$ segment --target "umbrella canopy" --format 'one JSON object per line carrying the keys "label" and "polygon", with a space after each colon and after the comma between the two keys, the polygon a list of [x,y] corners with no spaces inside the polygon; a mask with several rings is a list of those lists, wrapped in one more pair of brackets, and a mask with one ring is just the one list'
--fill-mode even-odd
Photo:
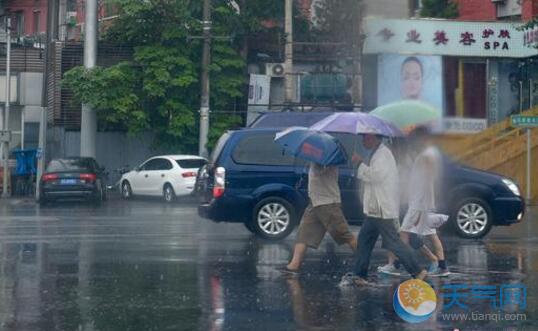
{"label": "umbrella canopy", "polygon": [[345,151],[341,144],[337,139],[326,133],[312,130],[302,127],[292,127],[280,132],[275,135],[275,142],[282,146],[285,152],[298,158],[316,163],[324,166],[331,165],[337,165],[346,163],[347,159]]}
{"label": "umbrella canopy", "polygon": [[310,129],[315,130],[329,132],[338,132],[356,134],[374,134],[389,137],[398,137],[403,136],[403,133],[396,127],[390,123],[373,115],[357,112],[337,112],[321,120],[310,127]]}
{"label": "umbrella canopy", "polygon": [[434,107],[421,101],[411,100],[404,100],[380,106],[369,113],[393,124],[402,130],[407,131],[419,125],[425,125],[437,121],[441,119],[441,112]]}

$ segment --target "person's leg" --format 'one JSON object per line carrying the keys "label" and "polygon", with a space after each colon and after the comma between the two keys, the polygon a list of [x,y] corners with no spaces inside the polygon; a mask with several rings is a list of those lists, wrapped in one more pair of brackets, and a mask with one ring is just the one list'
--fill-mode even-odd
{"label": "person's leg", "polygon": [[367,218],[362,225],[360,231],[358,235],[358,251],[356,255],[356,261],[354,271],[355,275],[356,275],[363,279],[367,279],[369,265],[372,251],[378,238],[379,234],[378,228],[376,224],[377,220],[369,218]]}
{"label": "person's leg", "polygon": [[447,269],[445,257],[444,253],[444,249],[442,243],[437,234],[433,234],[427,236],[430,241],[431,241],[434,248],[436,258],[438,259],[439,267],[441,269],[445,270]]}
{"label": "person's leg", "polygon": [[438,259],[436,255],[425,245],[423,245],[420,249],[421,252],[433,263],[437,263],[438,261]]}
{"label": "person's leg", "polygon": [[[437,258],[432,252],[425,244],[422,238],[418,235],[414,233],[405,232],[401,232],[400,237],[404,243],[410,245],[412,249],[416,250],[420,250],[431,262],[437,264]],[[400,268],[400,262],[393,253],[389,252],[389,264],[392,263],[396,268]]]}
{"label": "person's leg", "polygon": [[383,238],[384,242],[386,239],[387,246],[389,250],[393,252],[404,266],[407,271],[414,277],[420,279],[424,279],[427,274],[427,272],[421,268],[416,260],[413,255],[411,248],[403,242],[398,234],[391,225],[392,220],[378,220],[379,228],[378,226],[379,232]]}
{"label": "person's leg", "polygon": [[288,270],[297,271],[299,270],[306,254],[307,247],[316,248],[318,247],[325,233],[325,229],[322,223],[319,222],[316,213],[316,209],[318,209],[308,205],[303,215],[299,228],[292,258],[286,267]]}
{"label": "person's leg", "polygon": [[299,270],[302,262],[303,261],[306,254],[307,249],[307,245],[302,243],[296,243],[294,247],[294,250],[292,260],[288,263],[287,268],[294,271]]}
{"label": "person's leg", "polygon": [[318,207],[318,211],[317,215],[320,222],[324,224],[326,230],[339,245],[347,244],[354,253],[357,249],[357,239],[350,230],[347,222],[341,208],[341,204],[332,204],[324,206]]}

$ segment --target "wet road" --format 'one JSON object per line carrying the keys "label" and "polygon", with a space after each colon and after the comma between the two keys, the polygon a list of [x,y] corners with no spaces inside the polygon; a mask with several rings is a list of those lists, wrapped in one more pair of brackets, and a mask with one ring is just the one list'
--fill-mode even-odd
{"label": "wet road", "polygon": [[[290,255],[294,235],[281,243],[271,243],[256,239],[241,225],[212,223],[197,217],[195,205],[180,203],[169,206],[157,201],[122,201],[114,199],[99,208],[76,203],[40,207],[29,201],[0,201],[0,330],[312,330],[385,330],[523,329],[538,330],[537,300],[538,288],[538,230],[535,226],[538,208],[528,214],[524,224],[494,229],[485,240],[473,241],[443,235],[450,268],[455,273],[446,279],[432,278],[431,282],[438,293],[446,286],[458,284],[475,289],[458,299],[467,309],[450,304],[451,298],[439,296],[437,312],[429,321],[417,325],[409,324],[398,318],[392,307],[393,292],[402,279],[378,276],[373,268],[385,262],[385,254],[378,244],[373,255],[371,277],[379,286],[365,289],[347,288],[341,289],[337,285],[342,274],[348,271],[353,260],[350,253],[326,238],[320,250],[309,253],[303,273],[298,279],[285,279],[274,268],[285,263]],[[499,321],[490,316],[487,321],[449,321],[447,314],[472,313],[491,314],[500,310],[521,321]],[[512,301],[510,305],[502,305],[500,287],[521,284],[526,287],[526,305]],[[476,292],[479,285],[488,285],[493,292]]]}

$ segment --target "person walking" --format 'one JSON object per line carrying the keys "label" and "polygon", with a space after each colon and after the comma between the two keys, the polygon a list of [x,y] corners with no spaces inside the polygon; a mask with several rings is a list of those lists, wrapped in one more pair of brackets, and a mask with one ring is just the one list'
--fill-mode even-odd
{"label": "person walking", "polygon": [[[394,222],[399,233],[400,231],[401,224],[408,208],[408,190],[410,183],[409,179],[414,160],[409,147],[409,144],[403,141],[397,141],[393,146],[394,154],[397,164],[399,178],[400,196],[400,212],[401,216],[398,222]],[[409,236],[409,244],[414,250],[418,250],[430,260],[430,269],[427,270],[430,272],[433,265],[437,266],[438,258],[425,243],[422,237],[414,233]],[[388,254],[388,264],[378,267],[378,272],[386,274],[399,276],[402,272],[401,268],[401,264],[395,255],[389,251]],[[384,244],[382,248],[386,249]]]}
{"label": "person walking", "polygon": [[401,227],[401,233],[402,240],[409,243],[411,235],[415,234],[429,239],[432,244],[438,261],[431,264],[428,272],[433,275],[444,276],[448,275],[448,269],[446,264],[443,245],[437,234],[436,228],[430,224],[429,219],[438,216],[444,216],[437,214],[433,214],[436,209],[436,190],[439,190],[440,179],[442,171],[441,155],[439,151],[433,144],[429,130],[424,127],[419,127],[413,131],[410,137],[410,141],[413,147],[418,154],[414,161],[409,178],[410,184],[408,190],[409,206]]}
{"label": "person walking", "polygon": [[355,237],[351,232],[342,211],[340,189],[338,183],[339,174],[337,166],[322,166],[311,162],[308,177],[308,194],[310,202],[303,214],[299,228],[292,258],[288,264],[280,269],[281,272],[296,275],[298,274],[308,248],[317,249],[326,233],[328,232],[339,245],[346,244],[355,252],[357,248],[357,242]]}
{"label": "person walking", "polygon": [[353,161],[359,164],[357,174],[358,178],[362,181],[363,193],[363,211],[366,217],[358,236],[358,252],[354,269],[353,282],[358,286],[370,285],[367,279],[371,255],[377,240],[380,235],[386,248],[397,256],[408,272],[415,278],[423,280],[427,275],[427,271],[420,268],[412,253],[411,248],[400,239],[395,223],[399,216],[399,190],[398,171],[394,157],[389,148],[383,144],[381,136],[367,134],[363,136],[362,143],[364,147],[373,151],[369,164],[365,164],[357,153],[353,156]]}

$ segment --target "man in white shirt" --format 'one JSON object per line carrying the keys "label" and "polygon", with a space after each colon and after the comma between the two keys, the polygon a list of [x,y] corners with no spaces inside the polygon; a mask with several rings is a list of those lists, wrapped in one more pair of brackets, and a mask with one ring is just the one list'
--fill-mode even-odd
{"label": "man in white shirt", "polygon": [[367,278],[370,258],[377,239],[381,235],[385,247],[396,255],[409,273],[414,277],[423,280],[427,274],[426,270],[420,268],[409,246],[403,243],[399,236],[395,223],[399,216],[399,186],[398,171],[394,157],[390,149],[382,143],[382,137],[374,135],[364,135],[362,142],[364,147],[374,151],[368,166],[356,153],[353,158],[353,162],[360,163],[357,174],[362,183],[363,193],[363,211],[366,217],[358,236],[358,254],[354,272],[356,277],[354,281],[356,285],[368,285]]}

